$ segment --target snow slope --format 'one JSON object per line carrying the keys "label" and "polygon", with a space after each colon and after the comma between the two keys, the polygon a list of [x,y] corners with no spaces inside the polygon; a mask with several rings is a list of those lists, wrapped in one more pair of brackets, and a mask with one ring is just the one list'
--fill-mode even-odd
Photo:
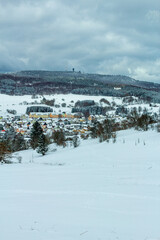
{"label": "snow slope", "polygon": [[5,240],[79,240],[159,240],[160,237],[160,135],[156,131],[142,132],[137,132],[133,130],[120,131],[116,143],[100,143],[96,140],[91,140],[83,141],[79,148],[73,149],[71,148],[59,149],[55,152],[49,152],[46,156],[42,157],[33,151],[29,150],[18,153],[22,158],[22,164],[0,165],[0,239]]}

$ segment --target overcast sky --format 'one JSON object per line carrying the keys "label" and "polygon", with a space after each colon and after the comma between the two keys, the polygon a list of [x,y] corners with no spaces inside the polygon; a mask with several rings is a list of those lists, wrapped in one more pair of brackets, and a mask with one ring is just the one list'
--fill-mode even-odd
{"label": "overcast sky", "polygon": [[0,71],[35,70],[70,70],[74,67],[78,71],[91,73],[114,74],[128,75],[136,79],[143,80],[160,82],[160,0],[0,0]]}

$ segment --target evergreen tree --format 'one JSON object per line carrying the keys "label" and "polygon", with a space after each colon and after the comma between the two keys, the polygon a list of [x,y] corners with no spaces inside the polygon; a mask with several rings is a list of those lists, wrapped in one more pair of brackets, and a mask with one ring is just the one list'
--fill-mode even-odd
{"label": "evergreen tree", "polygon": [[45,155],[48,150],[48,143],[46,138],[44,134],[43,133],[39,136],[38,143],[37,152],[43,154],[41,155]]}
{"label": "evergreen tree", "polygon": [[30,140],[30,144],[33,149],[36,149],[38,147],[38,143],[39,139],[43,132],[42,128],[39,122],[37,120],[33,125],[32,129],[31,130]]}

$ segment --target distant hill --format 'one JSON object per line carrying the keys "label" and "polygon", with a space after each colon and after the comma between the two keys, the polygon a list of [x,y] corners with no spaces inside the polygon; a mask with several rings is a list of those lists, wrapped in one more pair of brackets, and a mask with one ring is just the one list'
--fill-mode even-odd
{"label": "distant hill", "polygon": [[23,71],[14,73],[6,74],[0,74],[0,92],[3,93],[13,95],[36,94],[46,94],[63,93],[65,94],[70,93],[92,95],[115,96],[121,97],[131,95],[135,96],[151,101],[160,102],[160,84],[155,83],[151,82],[139,81],[134,79],[127,76],[117,75],[110,75],[90,74],[78,72],[64,71]]}

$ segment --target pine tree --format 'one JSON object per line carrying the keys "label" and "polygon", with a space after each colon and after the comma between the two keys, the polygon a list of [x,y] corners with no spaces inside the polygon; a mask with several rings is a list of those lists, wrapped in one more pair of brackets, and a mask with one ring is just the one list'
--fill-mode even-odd
{"label": "pine tree", "polygon": [[48,150],[48,143],[46,138],[44,134],[42,133],[39,138],[38,143],[37,152],[43,154],[41,155],[45,155]]}
{"label": "pine tree", "polygon": [[42,128],[39,122],[36,121],[33,125],[32,129],[31,130],[30,140],[30,144],[33,149],[36,149],[38,147],[38,143],[39,139],[43,132]]}

